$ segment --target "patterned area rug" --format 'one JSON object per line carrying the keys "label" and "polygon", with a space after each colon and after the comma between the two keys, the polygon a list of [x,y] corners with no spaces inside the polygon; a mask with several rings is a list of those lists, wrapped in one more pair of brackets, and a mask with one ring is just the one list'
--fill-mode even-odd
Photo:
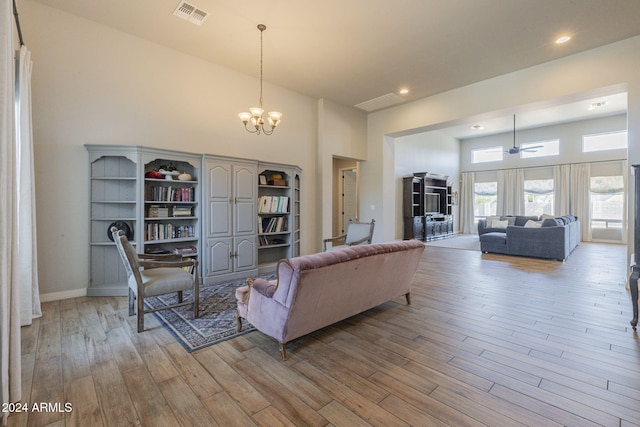
{"label": "patterned area rug", "polygon": [[[242,331],[237,333],[235,289],[245,284],[245,279],[238,279],[200,287],[200,317],[194,320],[192,306],[186,306],[155,312],[154,314],[161,322],[177,339],[187,351],[191,352],[246,333],[256,329],[244,319]],[[164,305],[169,305],[177,302],[177,295],[174,293],[146,299],[145,301],[149,307],[154,308]],[[184,298],[188,301],[192,299],[192,292],[184,292]],[[260,277],[270,280],[276,278],[275,274]]]}

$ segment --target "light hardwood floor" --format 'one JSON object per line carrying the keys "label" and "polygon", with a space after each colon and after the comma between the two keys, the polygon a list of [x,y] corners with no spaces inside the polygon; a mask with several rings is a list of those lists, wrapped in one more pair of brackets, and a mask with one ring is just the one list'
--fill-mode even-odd
{"label": "light hardwood floor", "polygon": [[410,307],[400,298],[288,344],[289,359],[282,363],[276,342],[257,331],[190,354],[149,314],[146,325],[152,330],[138,334],[124,298],[79,298],[43,304],[43,317],[23,330],[23,379],[26,403],[72,403],[72,412],[34,412],[9,416],[9,426],[192,426],[309,425],[362,426],[366,425],[539,426],[640,426],[640,339],[630,328],[631,304],[625,283],[628,272],[626,247],[615,245],[581,244],[565,262],[482,254],[474,251],[427,247],[415,279]]}

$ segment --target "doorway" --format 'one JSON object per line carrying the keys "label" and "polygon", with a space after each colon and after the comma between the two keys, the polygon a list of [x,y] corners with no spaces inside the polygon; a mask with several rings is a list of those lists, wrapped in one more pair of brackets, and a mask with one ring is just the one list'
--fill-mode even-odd
{"label": "doorway", "polygon": [[339,221],[340,232],[345,233],[349,220],[358,221],[358,173],[357,168],[340,168],[340,185],[339,192],[340,196],[339,203],[339,210],[340,214]]}
{"label": "doorway", "polygon": [[332,224],[331,228],[333,237],[345,233],[349,219],[359,220],[359,172],[360,164],[359,160],[334,157],[333,162],[332,197]]}

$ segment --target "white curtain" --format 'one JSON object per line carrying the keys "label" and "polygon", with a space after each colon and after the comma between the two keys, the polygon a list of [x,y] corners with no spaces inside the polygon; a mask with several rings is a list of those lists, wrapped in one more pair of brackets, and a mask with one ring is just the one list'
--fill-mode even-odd
{"label": "white curtain", "polygon": [[[11,2],[3,0],[0,4],[0,189],[2,189],[0,216],[0,374],[1,386],[0,393],[3,403],[21,401],[21,359],[19,293],[15,273],[18,269],[14,240],[17,236],[16,223],[17,195],[16,183],[15,116],[15,96],[14,75],[15,69]],[[7,421],[8,412],[2,412],[3,424]]]}
{"label": "white curtain", "polygon": [[571,213],[580,219],[581,237],[581,241],[591,241],[590,212],[590,164],[575,164],[571,165],[571,180],[572,184],[570,209]]}
{"label": "white curtain", "polygon": [[31,55],[26,46],[22,46],[19,53],[19,58],[17,62],[17,72],[16,95],[19,100],[16,123],[17,137],[17,185],[18,193],[17,208],[21,215],[16,215],[17,227],[17,263],[16,280],[20,287],[20,312],[21,326],[30,325],[33,318],[41,316],[38,280],[36,236],[36,217],[34,183],[34,172],[31,109],[31,72],[32,68]]}
{"label": "white curtain", "polygon": [[475,234],[477,231],[477,227],[475,223],[474,206],[475,194],[475,174],[471,172],[462,173],[459,205],[461,233],[470,234]]}
{"label": "white curtain", "polygon": [[560,165],[554,166],[553,172],[554,174],[554,214],[557,216],[561,216],[574,213],[571,210],[571,165]]}
{"label": "white curtain", "polygon": [[497,184],[497,202],[496,213],[499,215],[524,215],[524,170],[520,169],[508,169],[506,170],[499,170],[497,174],[498,183]]}

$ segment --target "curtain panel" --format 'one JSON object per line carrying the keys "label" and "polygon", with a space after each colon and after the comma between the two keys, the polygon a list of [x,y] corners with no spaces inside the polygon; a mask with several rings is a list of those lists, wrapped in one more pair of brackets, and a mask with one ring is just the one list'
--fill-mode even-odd
{"label": "curtain panel", "polygon": [[41,316],[38,279],[36,235],[36,220],[34,171],[32,131],[31,98],[31,73],[32,69],[31,54],[25,46],[21,46],[19,53],[16,74],[17,78],[16,87],[16,96],[18,100],[18,104],[16,124],[17,154],[16,164],[18,169],[17,174],[17,186],[18,192],[17,211],[21,214],[16,216],[17,240],[17,269],[16,273],[20,296],[20,326],[31,325],[33,318]]}
{"label": "curtain panel", "polygon": [[520,169],[507,169],[497,171],[498,187],[497,210],[497,215],[520,215],[524,214],[524,170]]}
{"label": "curtain panel", "polygon": [[475,197],[475,174],[472,172],[466,172],[461,174],[461,180],[460,199],[459,203],[460,209],[460,223],[461,233],[468,234],[475,234],[477,231],[477,227],[475,223],[474,205]]}
{"label": "curtain panel", "polygon": [[[15,69],[14,56],[12,12],[11,2],[3,0],[0,4],[0,188],[2,188],[2,209],[0,209],[0,381],[0,393],[3,403],[21,401],[21,359],[19,294],[15,280],[15,273],[17,268],[16,255],[16,246],[13,242],[16,237],[16,224],[17,192],[16,187],[15,112]],[[8,412],[2,412],[3,424],[7,422]]]}
{"label": "curtain panel", "polygon": [[574,215],[581,219],[580,223],[581,235],[581,241],[591,241],[590,210],[590,164],[573,164],[571,167],[571,176],[570,207],[570,212]]}

